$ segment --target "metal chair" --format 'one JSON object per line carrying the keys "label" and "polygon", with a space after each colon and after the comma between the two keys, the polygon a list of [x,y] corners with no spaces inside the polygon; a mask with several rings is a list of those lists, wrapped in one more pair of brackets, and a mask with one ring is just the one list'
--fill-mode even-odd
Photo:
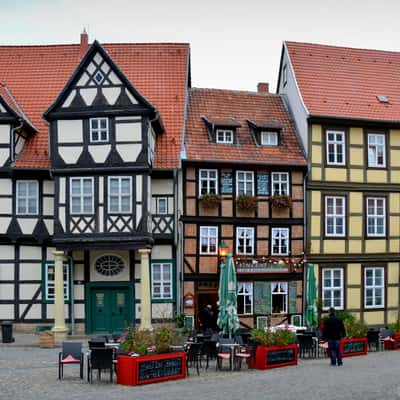
{"label": "metal chair", "polygon": [[304,335],[297,335],[297,339],[299,344],[299,357],[304,358],[307,353],[308,357],[309,358],[316,358],[317,356],[317,351],[316,342],[313,337],[312,335],[302,334]]}
{"label": "metal chair", "polygon": [[87,369],[88,367],[88,382],[92,383],[92,374],[93,370],[98,370],[98,380],[101,381],[101,370],[110,370],[110,382],[113,383],[113,369],[114,371],[113,354],[114,352],[112,348],[107,348],[101,347],[99,348],[92,348],[89,355]]}
{"label": "metal chair", "polygon": [[211,360],[216,359],[218,353],[217,346],[217,341],[213,340],[206,340],[203,342],[202,351],[202,355],[206,357],[206,369],[208,369],[209,363],[210,358]]}
{"label": "metal chair", "polygon": [[373,351],[371,350],[378,351],[380,350],[380,335],[379,330],[371,329],[367,332],[368,347],[368,351]]}
{"label": "metal chair", "polygon": [[392,330],[384,328],[384,329],[381,330],[379,336],[379,346],[382,352],[382,350],[392,349],[393,347],[394,339],[392,338],[393,332]]}
{"label": "metal chair", "polygon": [[199,369],[200,364],[201,360],[202,347],[202,343],[191,343],[188,348],[186,352],[187,358],[187,375],[189,375],[189,368],[193,366],[195,366],[197,371],[198,376],[200,374]]}
{"label": "metal chair", "polygon": [[105,342],[104,338],[94,338],[88,341],[88,345],[89,349],[96,348],[105,348]]}
{"label": "metal chair", "polygon": [[83,379],[83,366],[84,360],[82,350],[82,343],[78,342],[62,342],[62,350],[59,354],[58,367],[59,365],[59,379],[63,378],[64,365],[79,364],[80,368],[80,378]]}
{"label": "metal chair", "polygon": [[232,351],[230,346],[223,346],[225,345],[234,344],[236,340],[227,338],[222,338],[220,337],[219,341],[217,343],[217,358],[216,369],[222,370],[222,366],[223,360],[229,360],[229,369],[233,368],[232,367],[232,356],[231,358]]}

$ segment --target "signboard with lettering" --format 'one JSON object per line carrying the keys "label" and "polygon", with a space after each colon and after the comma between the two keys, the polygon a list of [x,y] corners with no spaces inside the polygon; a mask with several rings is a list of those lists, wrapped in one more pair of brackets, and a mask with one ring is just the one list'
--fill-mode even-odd
{"label": "signboard with lettering", "polygon": [[267,354],[267,364],[270,365],[292,362],[295,360],[295,353],[294,349],[280,349],[282,350],[277,350],[269,351]]}
{"label": "signboard with lettering", "polygon": [[353,339],[342,339],[341,342],[341,349],[343,357],[349,356],[360,355],[366,354],[367,352],[368,343],[366,338],[355,338]]}
{"label": "signboard with lettering", "polygon": [[230,172],[222,172],[221,175],[221,194],[232,194],[233,190],[232,189],[232,173]]}
{"label": "signboard with lettering", "polygon": [[267,173],[258,173],[257,176],[257,194],[260,195],[269,195],[269,174]]}
{"label": "signboard with lettering", "polygon": [[156,359],[152,360],[142,361],[139,360],[138,377],[138,384],[145,383],[148,381],[152,381],[156,379],[182,375],[183,363],[182,356],[177,358]]}

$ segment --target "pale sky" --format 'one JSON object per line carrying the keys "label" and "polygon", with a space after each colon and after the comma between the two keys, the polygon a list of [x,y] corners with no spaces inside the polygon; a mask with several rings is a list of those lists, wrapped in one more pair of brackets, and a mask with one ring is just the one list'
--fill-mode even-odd
{"label": "pale sky", "polygon": [[395,0],[196,0],[47,0],[0,0],[0,44],[48,44],[77,43],[84,26],[88,30],[90,42],[96,39],[101,43],[114,42],[188,42],[191,47],[192,86],[246,90],[256,90],[257,82],[270,82],[271,91],[275,91],[282,44],[284,40],[300,41],[376,49],[400,51],[399,31],[400,1]]}

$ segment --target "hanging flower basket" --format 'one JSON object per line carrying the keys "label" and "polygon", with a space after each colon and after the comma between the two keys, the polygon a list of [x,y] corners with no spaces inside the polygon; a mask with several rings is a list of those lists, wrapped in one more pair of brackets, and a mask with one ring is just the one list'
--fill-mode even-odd
{"label": "hanging flower basket", "polygon": [[270,198],[270,200],[272,207],[279,209],[290,208],[292,207],[292,201],[290,196],[284,195],[275,195]]}
{"label": "hanging flower basket", "polygon": [[215,194],[203,194],[200,198],[199,200],[202,206],[207,209],[213,209],[217,208],[220,204],[221,202],[221,198],[219,195]]}
{"label": "hanging flower basket", "polygon": [[249,211],[253,212],[257,210],[257,199],[255,196],[245,195],[241,195],[237,197],[236,201],[237,209],[241,211]]}

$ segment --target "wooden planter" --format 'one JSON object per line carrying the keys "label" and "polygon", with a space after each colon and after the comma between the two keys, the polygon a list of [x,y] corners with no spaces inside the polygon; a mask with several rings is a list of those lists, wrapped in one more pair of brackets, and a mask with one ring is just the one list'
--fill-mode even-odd
{"label": "wooden planter", "polygon": [[295,344],[290,344],[292,345],[267,347],[263,346],[257,346],[255,358],[255,362],[250,363],[249,367],[251,367],[262,370],[276,368],[287,366],[297,365],[298,361],[298,346]]}
{"label": "wooden planter", "polygon": [[178,353],[173,353],[134,357],[121,355],[117,357],[117,383],[124,385],[133,386],[171,380],[182,379],[186,377],[186,354],[182,352]]}
{"label": "wooden planter", "polygon": [[340,350],[342,354],[342,357],[348,357],[362,355],[366,355],[368,351],[368,341],[366,337],[361,338],[341,339],[340,344]]}
{"label": "wooden planter", "polygon": [[44,331],[39,333],[39,347],[42,348],[54,348],[55,346],[55,342],[53,333],[48,331]]}

